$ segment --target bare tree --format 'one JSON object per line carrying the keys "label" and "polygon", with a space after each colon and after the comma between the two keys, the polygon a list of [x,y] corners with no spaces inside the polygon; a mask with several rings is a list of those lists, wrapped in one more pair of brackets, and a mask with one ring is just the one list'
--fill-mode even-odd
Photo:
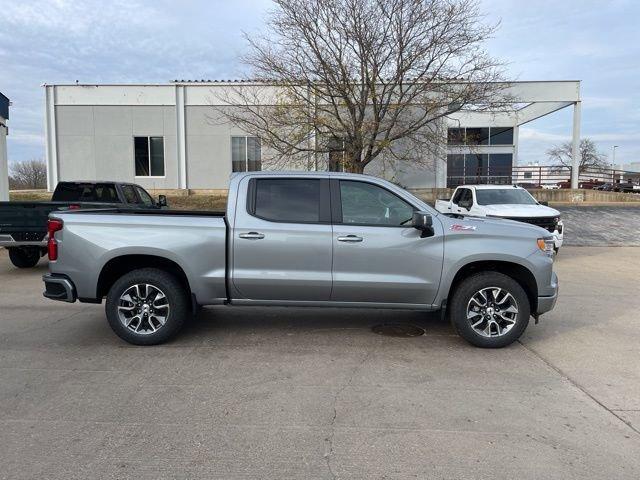
{"label": "bare tree", "polygon": [[[583,172],[588,169],[604,169],[609,167],[607,160],[607,156],[599,151],[595,142],[587,137],[580,140],[579,147],[581,155],[581,159],[579,167],[579,172]],[[572,167],[573,150],[571,142],[565,142],[550,149],[546,153],[549,159],[552,163],[559,164],[565,167]]]}
{"label": "bare tree", "polygon": [[47,187],[47,180],[46,165],[44,161],[36,159],[14,163],[10,165],[10,181],[12,189],[42,189]]}
{"label": "bare tree", "polygon": [[347,171],[360,172],[376,158],[427,163],[436,153],[441,157],[446,139],[446,117],[463,109],[494,110],[506,107],[508,98],[499,63],[487,55],[482,46],[496,27],[486,25],[475,0],[274,0],[275,6],[268,19],[268,34],[255,37],[247,36],[251,52],[243,59],[255,81],[228,87],[217,99],[215,121],[229,121],[243,131],[259,137],[276,164],[284,160],[288,164],[295,160],[311,169],[317,167],[319,154],[327,154]]}

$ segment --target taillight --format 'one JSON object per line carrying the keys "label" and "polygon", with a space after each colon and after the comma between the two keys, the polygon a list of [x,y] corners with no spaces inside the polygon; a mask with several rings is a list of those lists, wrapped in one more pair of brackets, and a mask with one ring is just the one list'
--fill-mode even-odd
{"label": "taillight", "polygon": [[49,219],[47,224],[48,236],[48,241],[47,245],[48,257],[51,262],[57,260],[58,254],[58,247],[57,242],[55,238],[55,232],[62,230],[63,226],[62,220],[56,219]]}

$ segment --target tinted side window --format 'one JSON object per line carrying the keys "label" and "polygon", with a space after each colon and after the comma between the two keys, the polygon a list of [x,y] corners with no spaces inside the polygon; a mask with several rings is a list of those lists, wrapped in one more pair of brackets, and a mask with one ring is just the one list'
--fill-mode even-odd
{"label": "tinted side window", "polygon": [[118,198],[117,193],[114,186],[109,184],[98,184],[95,186],[94,193],[95,201],[109,203],[114,203],[118,202]]}
{"label": "tinted side window", "polygon": [[129,185],[123,185],[122,188],[126,203],[136,204],[139,202],[134,189],[133,186]]}
{"label": "tinted side window", "polygon": [[470,189],[462,189],[462,194],[460,200],[465,201],[469,201],[471,202],[473,197]]}
{"label": "tinted side window", "polygon": [[411,221],[414,209],[412,206],[394,194],[379,186],[364,182],[354,181],[340,181],[340,188],[342,212],[342,223],[347,224],[398,226],[404,225]]}
{"label": "tinted side window", "polygon": [[255,179],[255,201],[254,214],[261,218],[274,221],[296,223],[320,222],[321,200],[321,182],[317,179]]}
{"label": "tinted side window", "polygon": [[460,200],[466,189],[458,189],[455,193],[454,197],[452,199],[452,203],[457,205]]}
{"label": "tinted side window", "polygon": [[142,204],[146,206],[154,206],[154,202],[150,195],[143,189],[140,187],[135,187]]}
{"label": "tinted side window", "polygon": [[52,197],[52,201],[79,201],[82,195],[83,190],[82,186],[78,184],[64,183],[59,183],[56,188]]}

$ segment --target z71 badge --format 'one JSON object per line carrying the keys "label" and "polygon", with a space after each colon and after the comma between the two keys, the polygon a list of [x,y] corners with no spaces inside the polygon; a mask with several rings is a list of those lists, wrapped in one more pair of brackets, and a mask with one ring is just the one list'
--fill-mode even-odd
{"label": "z71 badge", "polygon": [[475,231],[477,227],[476,226],[457,224],[453,224],[455,225],[451,225],[450,230],[455,231]]}

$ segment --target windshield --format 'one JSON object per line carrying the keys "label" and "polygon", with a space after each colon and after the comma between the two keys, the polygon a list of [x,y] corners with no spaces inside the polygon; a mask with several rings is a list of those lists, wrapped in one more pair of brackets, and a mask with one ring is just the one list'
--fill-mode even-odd
{"label": "windshield", "polygon": [[525,189],[477,189],[476,192],[477,203],[480,205],[511,204],[534,205],[538,203]]}

